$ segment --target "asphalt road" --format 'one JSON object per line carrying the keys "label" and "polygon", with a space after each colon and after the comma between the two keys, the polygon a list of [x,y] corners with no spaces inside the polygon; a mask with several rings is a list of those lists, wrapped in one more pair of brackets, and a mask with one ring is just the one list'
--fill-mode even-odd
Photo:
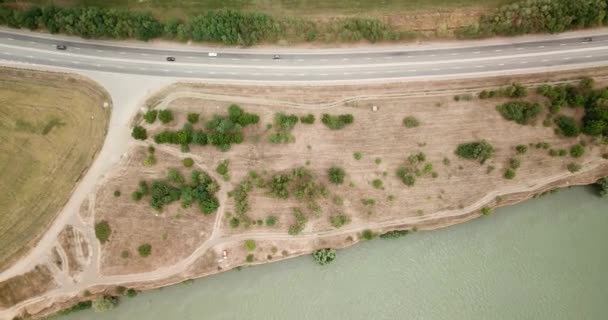
{"label": "asphalt road", "polygon": [[[116,73],[204,79],[266,81],[312,81],[393,79],[452,76],[498,72],[518,72],[540,68],[553,69],[560,67],[586,64],[595,66],[608,65],[608,34],[595,34],[591,42],[583,41],[584,36],[536,41],[489,45],[482,42],[478,45],[458,48],[422,49],[391,49],[365,52],[365,47],[359,51],[335,52],[316,50],[303,53],[284,53],[279,60],[273,59],[273,55],[242,50],[230,52],[218,51],[217,57],[210,57],[207,51],[191,49],[167,49],[151,47],[131,47],[74,40],[59,40],[47,35],[42,36],[4,31],[0,31],[0,60],[74,69],[102,71]],[[55,49],[58,43],[68,47],[65,51]],[[166,61],[167,57],[175,57],[175,62]]]}

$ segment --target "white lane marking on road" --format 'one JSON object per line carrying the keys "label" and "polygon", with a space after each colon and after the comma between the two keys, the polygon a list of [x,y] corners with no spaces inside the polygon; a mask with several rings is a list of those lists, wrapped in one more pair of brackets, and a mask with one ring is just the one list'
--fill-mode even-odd
{"label": "white lane marking on road", "polygon": [[303,62],[305,60],[303,59],[298,59],[295,61],[299,62]]}
{"label": "white lane marking on road", "polygon": [[547,62],[551,60],[548,59],[544,59],[540,62]]}
{"label": "white lane marking on road", "polygon": [[589,56],[585,56],[585,58],[590,58],[594,57],[591,55],[587,55]]}
{"label": "white lane marking on road", "polygon": [[518,47],[520,48],[516,48],[517,51],[520,51],[524,49],[525,48]]}
{"label": "white lane marking on road", "polygon": [[320,59],[321,62],[325,62],[329,60],[326,59]]}
{"label": "white lane marking on road", "polygon": [[231,75],[235,75],[238,73],[232,72],[228,73]]}
{"label": "white lane marking on road", "polygon": [[4,55],[11,55],[11,53],[7,52],[3,52]]}
{"label": "white lane marking on road", "polygon": [[116,66],[116,68],[120,69],[124,69],[126,67],[122,66]]}
{"label": "white lane marking on road", "polygon": [[94,66],[98,67],[101,67],[101,64],[97,64]]}
{"label": "white lane marking on road", "polygon": [[190,70],[186,70],[185,72],[190,74],[194,72]]}
{"label": "white lane marking on road", "polygon": [[561,43],[560,46],[565,46],[567,44]]}
{"label": "white lane marking on road", "polygon": [[73,49],[77,50],[81,50],[81,48],[77,47],[73,47]]}
{"label": "white lane marking on road", "polygon": [[344,71],[343,75],[351,75],[351,73],[345,72]]}
{"label": "white lane marking on road", "polygon": [[57,60],[53,58],[49,58],[48,60],[53,62]]}
{"label": "white lane marking on road", "polygon": [[459,55],[457,54],[459,53],[453,53],[450,55],[455,56]]}
{"label": "white lane marking on road", "polygon": [[369,57],[366,57],[365,60],[370,60],[373,58]]}
{"label": "white lane marking on road", "polygon": [[140,55],[144,56],[148,56],[150,55],[146,53],[142,53]]}
{"label": "white lane marking on road", "polygon": [[347,61],[350,59],[348,58],[343,58],[342,61]]}
{"label": "white lane marking on road", "polygon": [[12,41],[15,39],[9,37],[8,39],[7,37],[7,40]]}
{"label": "white lane marking on road", "polygon": [[476,51],[474,52],[472,53],[474,54],[480,54],[480,51]]}
{"label": "white lane marking on road", "polygon": [[232,61],[238,61],[241,59],[237,58],[231,58]]}
{"label": "white lane marking on road", "polygon": [[538,48],[545,48],[545,46],[541,45],[541,46],[536,47]]}
{"label": "white lane marking on road", "polygon": [[326,73],[322,73],[319,75],[324,76],[328,76],[328,74]]}
{"label": "white lane marking on road", "polygon": [[256,76],[260,75],[260,73],[250,73],[250,75]]}
{"label": "white lane marking on road", "polygon": [[521,61],[520,64],[526,64],[529,62],[525,61]]}
{"label": "white lane marking on road", "polygon": [[211,71],[207,72],[212,75],[216,73],[216,72]]}
{"label": "white lane marking on road", "polygon": [[71,61],[72,64],[80,64],[80,62],[76,61]]}
{"label": "white lane marking on road", "polygon": [[451,67],[451,69],[456,69],[457,70],[462,68],[463,67],[456,66],[455,67]]}
{"label": "white lane marking on road", "polygon": [[479,65],[475,66],[475,68],[483,68],[486,66],[482,65]]}
{"label": "white lane marking on road", "polygon": [[505,64],[504,63],[500,63],[499,66],[504,66]]}
{"label": "white lane marking on road", "polygon": [[33,55],[28,55],[27,58],[31,58],[30,59],[35,57],[31,56]]}
{"label": "white lane marking on road", "polygon": [[432,71],[439,71],[442,69],[438,68],[433,68]]}
{"label": "white lane marking on road", "polygon": [[437,55],[435,54],[431,54],[430,57],[435,57]]}
{"label": "white lane marking on road", "polygon": [[125,55],[127,53],[125,52],[118,52],[122,55]]}
{"label": "white lane marking on road", "polygon": [[504,50],[500,49],[496,49],[495,52],[501,52]]}
{"label": "white lane marking on road", "polygon": [[274,73],[275,76],[284,76],[284,74],[282,73]]}
{"label": "white lane marking on road", "polygon": [[141,71],[145,71],[148,69],[141,67],[138,69]]}
{"label": "white lane marking on road", "polygon": [[101,53],[105,52],[102,50],[96,50],[96,52]]}
{"label": "white lane marking on road", "polygon": [[297,74],[297,76],[303,77],[301,76],[306,76],[306,74],[302,73],[301,74]]}
{"label": "white lane marking on road", "polygon": [[384,57],[384,59],[391,59],[393,58],[389,56],[385,56],[387,57]]}
{"label": "white lane marking on road", "polygon": [[571,58],[569,57],[565,57],[561,59],[565,60],[569,60]]}
{"label": "white lane marking on road", "polygon": [[260,59],[251,59],[251,61],[260,61]]}
{"label": "white lane marking on road", "polygon": [[168,69],[164,69],[161,71],[165,72],[169,72],[169,70]]}

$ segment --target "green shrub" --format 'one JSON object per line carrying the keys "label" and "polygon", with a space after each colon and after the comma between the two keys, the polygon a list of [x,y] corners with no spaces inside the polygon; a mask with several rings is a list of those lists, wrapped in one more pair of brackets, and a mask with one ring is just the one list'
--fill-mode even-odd
{"label": "green shrub", "polygon": [[559,116],[555,121],[555,122],[559,129],[559,132],[563,135],[567,137],[575,137],[579,135],[580,131],[575,119],[571,117],[565,116]]}
{"label": "green shrub", "polygon": [[512,85],[495,90],[484,90],[480,92],[479,97],[481,99],[485,99],[497,97],[520,98],[527,96],[527,89],[519,83],[513,83]]}
{"label": "green shrub", "polygon": [[315,120],[315,118],[313,114],[308,114],[308,115],[300,117],[300,122],[304,123],[305,124],[314,124]]}
{"label": "green shrub", "polygon": [[276,223],[276,217],[274,216],[268,216],[266,219],[266,225],[269,226],[274,226]]}
{"label": "green shrub", "polygon": [[360,152],[355,152],[353,155],[355,159],[356,160],[360,160],[362,157],[362,153]]}
{"label": "green shrub", "polygon": [[518,159],[516,158],[513,158],[509,159],[509,167],[514,170],[518,169],[520,167],[521,163],[522,162]]}
{"label": "green shrub", "polygon": [[126,291],[126,295],[131,298],[136,297],[138,295],[138,291],[134,289],[131,288]]}
{"label": "green shrub", "polygon": [[579,171],[583,168],[578,164],[574,163],[569,163],[567,166],[568,171],[572,173],[574,173]]}
{"label": "green shrub", "polygon": [[164,124],[166,124],[170,122],[174,119],[172,111],[167,109],[163,109],[165,110],[160,110],[158,114],[158,119]]}
{"label": "green shrub", "polygon": [[394,231],[389,231],[380,235],[379,237],[382,239],[393,239],[400,238],[406,236],[409,232],[409,230],[392,230]]}
{"label": "green shrub", "polygon": [[325,265],[330,263],[335,260],[336,256],[336,249],[327,248],[326,249],[322,249],[318,250],[313,253],[313,257],[316,262],[321,265]]}
{"label": "green shrub", "polygon": [[134,127],[133,127],[131,135],[134,139],[141,140],[146,140],[148,136],[147,135],[147,130],[144,128],[140,126],[136,126]]}
{"label": "green shrub", "polygon": [[108,222],[104,220],[101,221],[95,224],[95,235],[102,245],[103,244],[108,241],[112,232],[111,228]]}
{"label": "green shrub", "polygon": [[516,175],[516,174],[515,170],[509,168],[505,170],[504,174],[504,178],[507,179],[514,179]]}
{"label": "green shrub", "polygon": [[539,113],[540,113],[542,109],[538,103],[531,103],[519,101],[512,101],[497,106],[497,109],[504,118],[508,120],[516,122],[523,125],[527,124],[534,120]]}
{"label": "green shrub", "polygon": [[251,252],[255,250],[256,248],[256,244],[255,240],[247,240],[244,242],[244,246],[247,251]]}
{"label": "green shrub", "polygon": [[342,214],[338,214],[336,215],[330,216],[330,222],[333,227],[338,228],[339,228],[349,223],[350,223],[351,220],[349,216]]}
{"label": "green shrub", "polygon": [[332,130],[337,130],[341,129],[350,124],[354,121],[354,117],[350,114],[335,115],[323,114],[322,119],[322,123]]}
{"label": "green shrub", "polygon": [[525,154],[527,152],[528,148],[526,145],[517,145],[516,148],[515,148],[518,154]]}
{"label": "green shrub", "polygon": [[269,142],[274,143],[272,144],[290,143],[295,141],[295,137],[290,133],[298,122],[298,118],[295,114],[289,115],[282,113],[275,113],[274,126],[276,132],[269,136]]}
{"label": "green shrub", "polygon": [[229,223],[230,223],[231,228],[238,228],[238,227],[240,224],[240,220],[238,218],[234,217],[232,218],[231,218]]}
{"label": "green shrub", "polygon": [[184,167],[189,168],[193,166],[194,164],[194,160],[191,158],[185,158],[184,157],[183,162]]}
{"label": "green shrub", "polygon": [[294,208],[293,213],[295,217],[296,221],[295,223],[289,226],[288,233],[290,235],[296,235],[302,232],[308,220],[304,214],[300,209],[296,208]]}
{"label": "green shrub", "polygon": [[373,187],[377,189],[383,189],[383,184],[382,180],[378,179],[374,179],[372,182]]}
{"label": "green shrub", "polygon": [[[93,302],[91,301],[82,301],[71,307],[60,311],[57,313],[60,315],[67,315],[76,312],[91,309],[92,307]],[[15,318],[13,319],[17,319],[19,318]]]}
{"label": "green shrub", "polygon": [[579,144],[575,144],[577,145],[572,146],[570,150],[570,155],[574,158],[578,158],[583,156],[585,152],[585,150],[583,146]]}
{"label": "green shrub", "polygon": [[343,184],[345,175],[345,170],[339,167],[332,167],[328,169],[328,175],[329,181],[335,184]]}
{"label": "green shrub", "polygon": [[252,254],[248,254],[246,257],[246,261],[249,263],[253,262],[254,260],[254,255]]}
{"label": "green shrub", "polygon": [[229,166],[229,160],[226,159],[226,160],[221,161],[216,168],[216,172],[222,176],[224,180],[228,181],[229,179],[230,181]]}
{"label": "green shrub", "polygon": [[403,119],[403,125],[407,128],[412,128],[417,127],[421,124],[420,123],[415,117],[411,116],[408,116]]}
{"label": "green shrub", "polygon": [[121,191],[117,190],[115,190],[113,194],[115,198],[116,197],[120,197],[121,195]]}
{"label": "green shrub", "polygon": [[199,114],[197,113],[188,113],[187,117],[187,121],[192,124],[196,124],[199,120]]}
{"label": "green shrub", "polygon": [[479,160],[482,165],[487,159],[491,158],[494,152],[493,146],[484,140],[480,141],[475,141],[467,143],[460,144],[455,151],[456,155],[457,155],[465,159],[472,159]]}
{"label": "green shrub", "polygon": [[138,252],[141,257],[148,257],[152,252],[152,247],[150,244],[146,243],[141,245],[138,247]]}
{"label": "green shrub", "polygon": [[143,117],[146,122],[150,124],[154,123],[155,122],[157,118],[158,112],[157,110],[148,110],[144,115]]}
{"label": "green shrub", "polygon": [[484,215],[490,215],[492,213],[492,209],[488,207],[483,207],[481,210],[481,214]]}
{"label": "green shrub", "polygon": [[372,230],[367,229],[363,231],[362,230],[361,237],[362,239],[367,240],[371,240],[377,235],[371,231]]}

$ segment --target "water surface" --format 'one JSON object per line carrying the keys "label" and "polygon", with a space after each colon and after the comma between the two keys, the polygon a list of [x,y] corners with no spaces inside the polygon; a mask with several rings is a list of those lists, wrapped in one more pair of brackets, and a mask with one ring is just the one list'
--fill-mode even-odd
{"label": "water surface", "polygon": [[497,210],[494,214],[464,224],[430,232],[419,232],[397,240],[373,240],[338,252],[338,260],[324,268],[313,263],[312,258],[306,257],[228,272],[198,280],[193,283],[178,285],[142,294],[133,299],[125,298],[118,309],[101,314],[88,311],[65,316],[61,320],[83,319],[87,320],[244,319],[264,320],[277,319],[550,319],[608,319],[608,199],[597,198],[590,188],[572,188],[518,205]]}

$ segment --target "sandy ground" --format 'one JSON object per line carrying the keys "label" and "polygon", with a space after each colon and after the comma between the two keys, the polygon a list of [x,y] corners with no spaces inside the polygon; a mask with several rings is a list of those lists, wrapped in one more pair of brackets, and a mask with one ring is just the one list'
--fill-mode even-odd
{"label": "sandy ground", "polygon": [[[238,103],[246,110],[261,115],[259,124],[246,128],[246,141],[227,152],[221,152],[210,146],[192,147],[189,153],[182,153],[177,146],[165,145],[155,147],[159,162],[153,167],[145,167],[142,160],[148,143],[131,141],[129,151],[84,203],[79,203],[82,233],[93,247],[90,258],[74,249],[79,246],[61,244],[54,255],[64,266],[77,255],[84,271],[76,274],[48,261],[58,288],[28,294],[28,299],[4,311],[6,315],[26,311],[31,314],[45,314],[84,298],[81,293],[88,290],[94,294],[108,293],[117,285],[146,289],[177,283],[187,279],[216,273],[247,264],[244,240],[256,240],[253,263],[266,263],[309,253],[316,248],[349,246],[359,241],[362,230],[370,229],[377,233],[395,229],[432,229],[466,221],[479,216],[480,208],[505,205],[521,201],[553,188],[590,183],[608,174],[608,162],[599,155],[608,151],[605,146],[592,143],[588,138],[566,139],[556,136],[552,128],[542,127],[543,114],[535,125],[523,126],[502,119],[493,107],[504,100],[477,100],[454,102],[453,95],[467,92],[475,93],[486,87],[508,84],[514,79],[495,78],[473,81],[428,82],[346,87],[251,87],[196,84],[180,84],[169,87],[147,101],[147,107],[171,108],[177,114],[172,128],[180,128],[187,112],[199,112],[203,121],[215,113],[223,114],[230,103]],[[266,178],[275,173],[287,171],[300,166],[308,168],[315,175],[315,181],[328,187],[328,197],[319,200],[323,212],[317,216],[307,212],[309,222],[300,236],[287,235],[287,227],[294,221],[290,210],[303,204],[293,199],[281,200],[271,197],[264,189],[256,188],[249,195],[250,210],[247,214],[254,220],[276,215],[278,223],[274,226],[229,227],[228,212],[234,212],[234,201],[228,195],[251,169]],[[193,157],[198,169],[205,171],[220,183],[219,197],[221,206],[216,214],[207,216],[172,205],[157,214],[143,202],[136,203],[129,199],[139,180],[163,177],[168,167],[182,168],[182,157]],[[502,179],[502,174],[509,158],[515,156],[514,145],[547,142],[554,148],[567,148],[582,140],[588,143],[586,155],[580,159],[550,157],[545,149],[530,148],[521,158],[522,164],[513,180]],[[294,143],[277,145],[268,144],[268,126],[276,112],[301,115],[312,113],[318,118],[314,125],[297,124],[292,133],[296,139]],[[421,177],[412,188],[404,185],[395,176],[396,168],[405,162],[409,154],[423,152],[438,175]],[[477,162],[458,159],[453,152],[458,143],[484,138],[496,147],[496,155],[483,166]],[[354,115],[355,123],[339,131],[328,130],[319,121],[322,113]],[[109,221],[113,231],[109,242],[99,247],[91,231],[93,224],[102,220]],[[347,172],[344,185],[335,186],[327,182],[326,169],[336,164]],[[329,217],[338,211],[349,216],[352,221],[338,230],[329,224]],[[563,73],[556,75],[546,74],[519,79],[529,84],[569,77]],[[230,181],[224,181],[213,169],[224,159],[230,159]],[[146,258],[137,257],[136,247],[143,242],[153,244],[153,254]],[[406,129],[401,123],[404,116],[415,116],[422,124],[416,128]],[[580,163],[584,169],[574,175],[567,171],[566,163]],[[605,69],[590,72],[605,86]],[[384,189],[376,189],[370,184],[373,179],[382,179]],[[147,125],[151,135],[164,128],[160,125]],[[364,205],[361,199],[375,199],[375,206]],[[363,154],[362,160],[355,160],[352,154],[357,151]],[[128,259],[121,256],[124,250],[130,252]],[[222,259],[223,250],[228,251],[228,259]],[[122,195],[117,198],[112,195],[118,189]],[[532,95],[528,99],[533,101],[542,99]]]}

